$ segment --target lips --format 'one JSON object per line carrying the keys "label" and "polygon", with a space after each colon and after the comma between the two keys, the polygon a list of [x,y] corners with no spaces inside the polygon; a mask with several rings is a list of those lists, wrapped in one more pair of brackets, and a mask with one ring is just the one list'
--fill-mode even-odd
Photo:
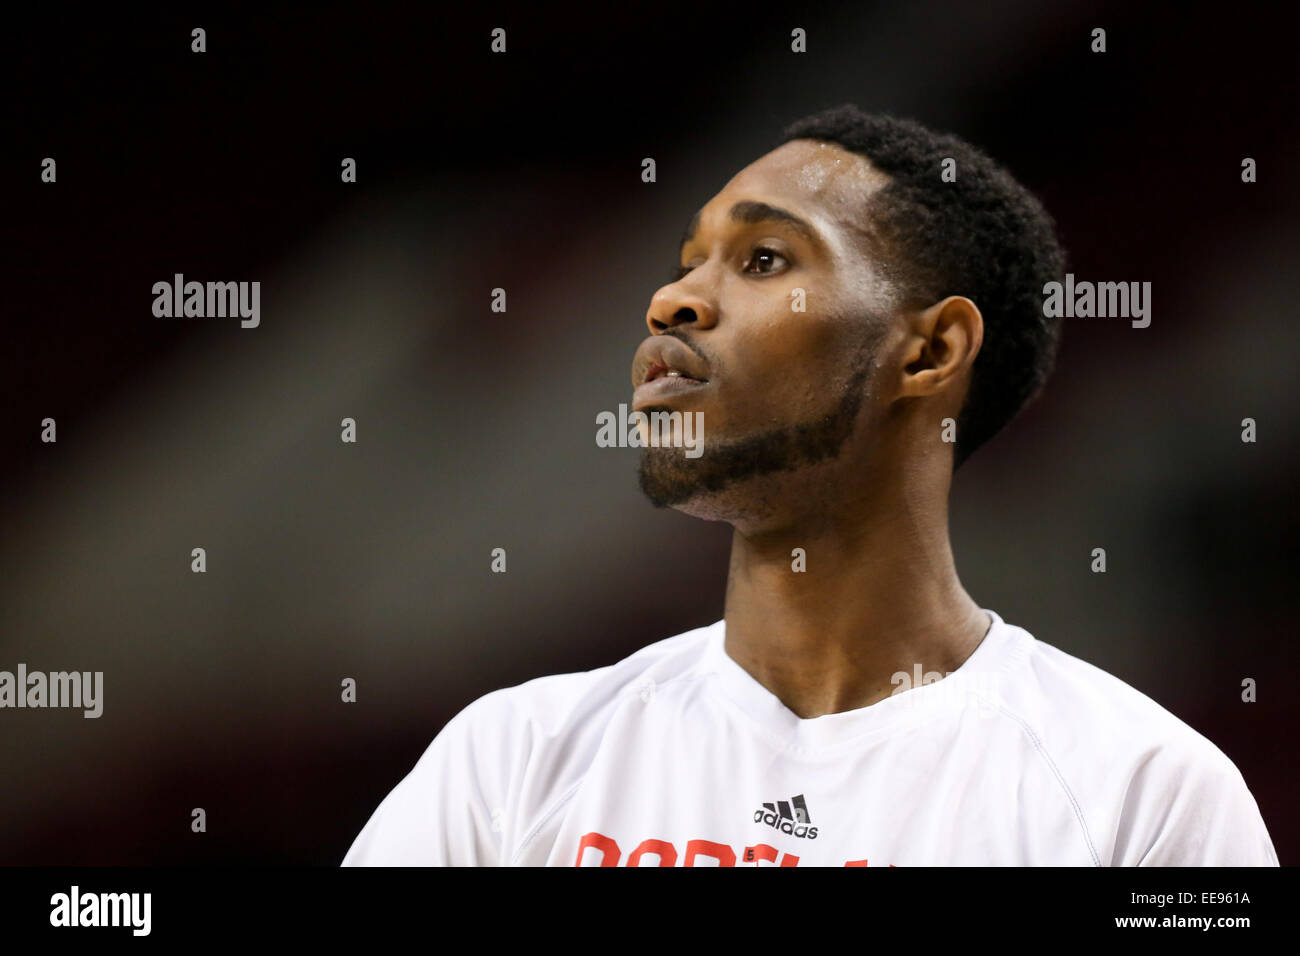
{"label": "lips", "polygon": [[708,381],[708,367],[695,352],[678,339],[670,336],[661,335],[648,337],[637,349],[632,366],[632,383],[635,388],[661,377],[680,377],[703,383]]}
{"label": "lips", "polygon": [[632,379],[635,390],[633,397],[633,408],[637,410],[651,404],[666,404],[690,392],[707,387],[709,371],[707,365],[692,349],[676,338],[662,335],[649,337],[638,348],[632,365]]}

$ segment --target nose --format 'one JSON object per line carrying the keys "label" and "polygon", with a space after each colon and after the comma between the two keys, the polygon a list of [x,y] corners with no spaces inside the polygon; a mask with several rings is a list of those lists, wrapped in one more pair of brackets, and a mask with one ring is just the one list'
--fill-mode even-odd
{"label": "nose", "polygon": [[716,324],[717,312],[708,300],[684,286],[682,282],[678,281],[665,286],[658,290],[652,298],[646,318],[647,326],[652,334],[660,334],[679,325],[690,324],[701,329],[710,328]]}

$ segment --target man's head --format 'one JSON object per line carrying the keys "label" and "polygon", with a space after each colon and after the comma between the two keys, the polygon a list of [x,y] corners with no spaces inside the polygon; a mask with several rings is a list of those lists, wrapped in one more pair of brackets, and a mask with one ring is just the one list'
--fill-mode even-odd
{"label": "man's head", "polygon": [[[845,105],[801,120],[785,129],[782,144],[741,171],[695,215],[682,241],[679,273],[653,296],[646,318],[651,334],[633,362],[634,409],[703,413],[703,455],[692,460],[673,447],[646,448],[641,465],[642,487],[652,500],[699,516],[735,520],[778,510],[792,497],[832,493],[883,468],[954,468],[1007,423],[1038,391],[1052,368],[1060,324],[1042,314],[1042,285],[1060,278],[1064,263],[1051,220],[1037,201],[994,162],[958,138]],[[956,445],[943,442],[942,420],[956,419]],[[665,365],[701,382],[661,377]]]}

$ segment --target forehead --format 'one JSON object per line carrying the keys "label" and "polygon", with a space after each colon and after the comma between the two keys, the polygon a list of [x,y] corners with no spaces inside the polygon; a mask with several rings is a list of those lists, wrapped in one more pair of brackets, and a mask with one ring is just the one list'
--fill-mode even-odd
{"label": "forehead", "polygon": [[855,237],[864,232],[870,198],[889,182],[889,177],[878,169],[865,157],[830,142],[801,139],[785,143],[743,168],[705,206],[701,213],[722,212],[739,199],[757,199],[788,209],[806,218],[829,239]]}
{"label": "forehead", "polygon": [[865,203],[875,191],[887,184],[889,178],[874,166],[866,157],[829,142],[801,139],[785,143],[751,163],[733,177],[723,191],[754,188],[778,191],[806,202],[830,205],[857,201]]}

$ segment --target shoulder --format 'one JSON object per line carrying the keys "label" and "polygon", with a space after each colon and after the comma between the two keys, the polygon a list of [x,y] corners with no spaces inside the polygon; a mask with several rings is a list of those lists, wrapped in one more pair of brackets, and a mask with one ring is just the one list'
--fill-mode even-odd
{"label": "shoulder", "polygon": [[1201,860],[1222,865],[1277,862],[1257,806],[1237,766],[1215,743],[1147,695],[1109,672],[1015,628],[1025,649],[1019,669],[999,692],[1009,713],[1018,720],[1073,801],[1097,845],[1100,858],[1121,865],[1161,863],[1195,865]]}
{"label": "shoulder", "polygon": [[514,686],[499,689],[479,697],[453,718],[468,733],[527,733],[539,740],[561,736],[574,729],[598,726],[601,718],[629,696],[662,691],[699,677],[699,666],[705,659],[708,639],[715,635],[720,622],[716,622],[646,645],[615,663],[590,670],[542,676]]}
{"label": "shoulder", "polygon": [[614,664],[587,671],[545,676],[483,695],[458,712],[434,738],[415,765],[376,810],[344,860],[345,865],[508,865],[575,791],[589,769],[612,715],[626,699],[652,688],[657,695],[690,681],[716,624],[648,645]]}
{"label": "shoulder", "polygon": [[1055,743],[1099,757],[1105,756],[1109,765],[1156,761],[1221,774],[1237,772],[1233,763],[1213,742],[1149,696],[1118,677],[1049,643],[1030,638],[1022,683],[1012,689],[1013,698],[1031,726],[1040,731],[1046,743]]}
{"label": "shoulder", "polygon": [[648,645],[615,663],[586,671],[547,675],[482,695],[458,713],[437,736],[416,772],[418,776],[446,775],[453,767],[489,800],[508,808],[518,827],[554,811],[590,769],[616,715],[623,708],[642,705],[650,692],[660,697],[692,687],[703,672],[708,640],[717,633],[717,622]]}

